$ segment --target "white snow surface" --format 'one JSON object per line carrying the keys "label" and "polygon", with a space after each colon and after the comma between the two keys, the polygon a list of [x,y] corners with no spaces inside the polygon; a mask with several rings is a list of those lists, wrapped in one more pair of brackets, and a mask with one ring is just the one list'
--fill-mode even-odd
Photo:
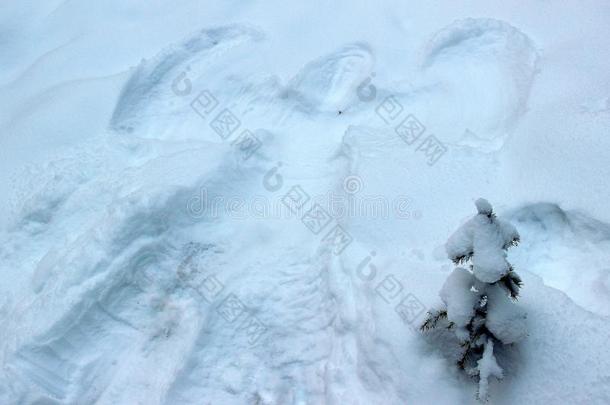
{"label": "white snow surface", "polygon": [[[502,219],[511,221],[521,235],[521,245],[510,250],[507,257],[524,280],[518,307],[526,312],[527,337],[496,358],[505,378],[488,382],[489,404],[610,404],[610,255],[609,166],[610,4],[603,1],[548,1],[523,4],[490,1],[413,3],[394,0],[371,2],[193,1],[88,1],[42,0],[35,2],[5,1],[0,4],[0,199],[0,404],[474,404],[477,386],[415,331],[427,309],[439,304],[439,292],[453,267],[442,247],[452,232],[474,214],[474,200],[484,196]],[[315,203],[326,209],[331,222],[299,219]],[[215,126],[210,124],[224,108],[234,114]],[[406,131],[409,114],[419,122],[416,133]],[[350,237],[346,239],[328,232],[338,224]],[[281,201],[304,204],[294,215]],[[421,143],[433,134],[443,147]],[[249,156],[250,148],[254,135],[261,146]],[[331,242],[351,240],[341,252]],[[521,333],[505,330],[510,341]]]}
{"label": "white snow surface", "polygon": [[493,334],[497,338],[505,344],[509,344],[518,342],[525,338],[527,334],[527,316],[523,309],[512,301],[507,294],[505,289],[497,285],[492,285],[486,290],[488,298],[488,310],[486,320],[486,326]]}
{"label": "white snow surface", "polygon": [[506,258],[506,249],[519,240],[519,235],[514,226],[503,220],[493,217],[493,210],[491,204],[483,199],[478,199],[475,204],[479,213],[457,229],[448,240],[445,247],[449,260],[472,260],[473,275],[483,283],[495,283],[509,272],[510,266]]}
{"label": "white snow surface", "polygon": [[454,323],[456,327],[463,328],[469,323],[473,316],[475,311],[475,307],[480,298],[480,294],[475,293],[472,289],[476,282],[474,275],[467,270],[461,267],[456,267],[446,280],[439,294],[441,299],[447,308],[447,317],[449,321]]}
{"label": "white snow surface", "polygon": [[503,371],[497,363],[495,356],[493,354],[493,349],[494,345],[492,340],[489,340],[485,347],[483,357],[478,361],[479,379],[480,377],[478,396],[481,400],[487,400],[489,393],[489,378],[494,377],[500,379],[503,377]]}

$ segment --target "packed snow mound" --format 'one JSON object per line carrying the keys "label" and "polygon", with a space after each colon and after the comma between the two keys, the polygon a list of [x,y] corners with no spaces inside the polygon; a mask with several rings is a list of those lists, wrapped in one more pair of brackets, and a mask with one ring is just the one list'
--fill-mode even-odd
{"label": "packed snow mound", "polygon": [[520,248],[511,253],[514,265],[518,269],[525,269],[540,276],[546,284],[563,291],[578,304],[585,309],[601,315],[610,316],[610,231],[610,224],[596,219],[582,212],[562,209],[559,205],[551,203],[529,204],[511,211],[507,215],[519,228],[523,242]]}
{"label": "packed snow mound", "polygon": [[[564,293],[556,289],[545,286],[540,278],[528,272],[520,271],[524,278],[524,287],[518,302],[528,313],[527,321],[529,330],[527,338],[512,349],[505,358],[499,359],[504,366],[505,377],[501,385],[492,388],[493,402],[501,405],[520,403],[550,403],[561,397],[560,402],[575,403],[607,404],[610,400],[610,390],[608,386],[610,379],[610,359],[606,349],[608,332],[610,328],[608,318],[594,314],[578,306]],[[514,251],[525,248],[525,243]],[[510,362],[504,361],[510,358],[514,359]]]}

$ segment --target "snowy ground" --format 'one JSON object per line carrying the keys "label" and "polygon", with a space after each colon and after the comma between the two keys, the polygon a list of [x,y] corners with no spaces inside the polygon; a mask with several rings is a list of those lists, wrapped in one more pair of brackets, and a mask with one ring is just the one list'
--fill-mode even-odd
{"label": "snowy ground", "polygon": [[[508,5],[502,1],[430,2],[425,5],[386,0],[379,2],[281,2],[121,1],[87,2],[49,0],[34,2],[5,1],[0,6],[0,194],[0,274],[0,404],[474,404],[476,387],[415,331],[426,310],[438,304],[438,292],[453,266],[442,249],[450,234],[476,212],[473,201],[482,195],[521,232],[522,242],[508,257],[525,281],[519,303],[528,313],[529,336],[505,363],[506,379],[492,383],[490,404],[610,404],[610,233],[608,152],[610,148],[610,5],[602,1],[550,1]],[[345,244],[327,243],[336,230]]]}

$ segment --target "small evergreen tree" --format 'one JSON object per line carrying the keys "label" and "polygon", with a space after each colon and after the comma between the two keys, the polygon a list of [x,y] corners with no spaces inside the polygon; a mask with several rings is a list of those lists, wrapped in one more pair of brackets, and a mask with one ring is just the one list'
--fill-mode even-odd
{"label": "small evergreen tree", "polygon": [[493,376],[499,379],[503,377],[503,369],[497,364],[493,346],[513,344],[526,336],[525,314],[514,302],[518,296],[523,282],[506,259],[506,251],[519,243],[519,234],[511,224],[496,217],[489,202],[484,199],[478,199],[475,204],[479,213],[463,225],[450,237],[445,246],[449,258],[457,266],[445,282],[440,292],[440,296],[443,303],[442,309],[429,312],[426,321],[420,326],[423,333],[442,325],[448,330],[454,333],[460,344],[458,366],[468,374],[479,379],[478,398],[483,401],[487,401],[489,378]]}

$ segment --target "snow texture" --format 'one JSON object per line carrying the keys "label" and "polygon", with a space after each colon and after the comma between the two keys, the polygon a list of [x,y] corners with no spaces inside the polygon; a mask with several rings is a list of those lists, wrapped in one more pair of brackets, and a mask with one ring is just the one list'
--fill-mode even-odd
{"label": "snow texture", "polygon": [[[498,220],[489,201],[479,198],[475,203],[478,213],[455,232],[446,244],[446,250],[454,263],[469,262],[472,272],[462,267],[457,267],[446,280],[440,292],[440,296],[444,304],[444,309],[431,313],[421,327],[422,332],[440,329],[439,320],[445,318],[450,322],[443,326],[444,332],[451,331],[459,341],[453,345],[461,347],[456,364],[470,376],[478,375],[479,381],[478,398],[483,401],[488,401],[490,376],[501,378],[503,374],[493,351],[494,340],[506,346],[520,341],[527,335],[526,314],[512,300],[518,298],[522,281],[506,259],[506,250],[519,241],[519,236],[515,228],[507,222]],[[445,347],[444,336],[438,333],[430,340],[441,345],[450,358],[455,356]],[[501,269],[500,278],[491,278],[487,276],[494,271],[494,266]],[[507,361],[511,361],[509,355]]]}
{"label": "snow texture", "polygon": [[[513,348],[494,347],[494,354],[504,370],[502,383],[489,379],[490,404],[610,403],[610,311],[610,214],[605,197],[610,195],[608,76],[610,65],[607,3],[588,0],[580,5],[555,0],[517,5],[499,1],[405,3],[393,0],[377,2],[252,0],[247,2],[79,1],[3,1],[0,11],[0,195],[0,373],[0,404],[123,405],[148,404],[473,404],[477,386],[459,374],[415,332],[452,269],[442,245],[473,208],[473,198],[485,196],[494,202],[497,214],[513,221],[522,235],[521,246],[508,256],[525,283],[518,303],[527,313],[528,336]],[[477,243],[495,247],[516,237],[516,231],[496,218],[494,228],[484,214],[454,235],[450,256],[468,255]],[[281,202],[290,191],[303,191],[310,197],[304,210],[319,202],[334,220],[316,234]],[[484,260],[473,276],[490,281],[506,270],[502,254]],[[349,233],[351,244],[337,255],[322,239],[337,226]],[[497,329],[512,341],[520,331],[502,329],[503,321],[518,314],[499,310]],[[246,129],[261,142],[254,152],[242,139]],[[417,121],[426,129],[419,136],[398,125]],[[431,156],[435,138],[447,149],[441,156]],[[225,108],[235,116],[214,122]],[[396,102],[394,110],[381,107],[387,98]],[[226,122],[240,125],[229,135]],[[343,188],[348,178],[358,187]],[[330,193],[335,204],[324,204]]]}
{"label": "snow texture", "polygon": [[446,244],[446,251],[450,259],[457,262],[472,260],[474,276],[483,283],[494,283],[507,274],[510,268],[505,251],[519,236],[515,228],[508,223],[492,216],[492,207],[485,199],[477,199],[476,204],[478,214],[459,228],[449,239]]}
{"label": "snow texture", "polygon": [[497,362],[493,352],[494,344],[492,340],[488,339],[485,346],[482,358],[478,362],[478,370],[480,379],[479,383],[478,398],[484,401],[488,400],[489,390],[489,378],[492,377],[499,379],[503,378],[503,371]]}
{"label": "snow texture", "polygon": [[471,290],[475,285],[476,280],[472,273],[461,267],[456,267],[444,283],[440,292],[440,296],[447,309],[448,320],[454,323],[459,328],[465,327],[470,321],[474,314],[475,307],[480,298],[480,294]]}
{"label": "snow texture", "polygon": [[487,327],[502,343],[507,344],[515,343],[525,338],[527,331],[526,315],[522,308],[509,298],[505,290],[501,287],[496,285],[491,285],[486,291],[488,299],[486,322]]}
{"label": "snow texture", "polygon": [[485,215],[488,216],[492,214],[493,210],[493,209],[490,203],[486,200],[482,198],[480,198],[475,201],[475,205],[479,214]]}

